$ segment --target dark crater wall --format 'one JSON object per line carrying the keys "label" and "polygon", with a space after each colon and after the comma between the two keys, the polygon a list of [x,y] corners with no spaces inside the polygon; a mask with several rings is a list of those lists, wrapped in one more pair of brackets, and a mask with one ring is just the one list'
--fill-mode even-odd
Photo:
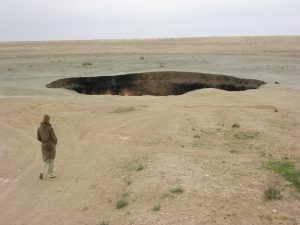
{"label": "dark crater wall", "polygon": [[67,78],[54,81],[45,86],[49,88],[64,88],[75,91],[82,94],[97,95],[103,95],[107,94],[114,95],[130,96],[153,95],[159,96],[176,95],[180,95],[193,90],[205,88],[215,88],[230,91],[241,91],[258,88],[265,83],[264,81],[249,79],[243,79],[230,76],[188,72],[183,72],[163,71],[161,72],[152,72],[128,74],[124,75],[110,76],[88,77]]}

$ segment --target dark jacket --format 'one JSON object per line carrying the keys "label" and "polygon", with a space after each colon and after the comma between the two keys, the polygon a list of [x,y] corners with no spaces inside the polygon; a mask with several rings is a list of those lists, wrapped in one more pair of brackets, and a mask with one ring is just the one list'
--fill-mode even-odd
{"label": "dark jacket", "polygon": [[41,143],[41,148],[44,162],[45,161],[51,159],[55,159],[56,152],[57,138],[55,134],[54,130],[51,125],[52,124],[46,123],[41,123],[41,124],[37,131],[37,138]]}

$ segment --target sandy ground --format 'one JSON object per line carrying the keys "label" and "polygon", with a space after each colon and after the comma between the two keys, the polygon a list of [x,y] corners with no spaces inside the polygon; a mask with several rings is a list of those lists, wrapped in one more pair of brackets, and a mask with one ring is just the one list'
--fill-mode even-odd
{"label": "sandy ground", "polygon": [[[300,170],[300,37],[230,37],[224,38],[195,38],[179,39],[95,41],[0,43],[0,225],[97,225],[104,224],[115,225],[186,224],[190,225],[211,224],[291,224],[300,224],[300,195],[284,179],[264,166],[269,160],[285,158],[294,162]],[[92,96],[80,95],[70,91],[44,88],[44,84],[59,78],[75,76],[108,75],[157,70],[172,70],[216,73],[248,78],[258,78],[269,83],[259,89],[240,92],[229,92],[213,89],[198,90],[179,96],[156,97],[152,96],[131,97],[111,96]],[[49,113],[59,141],[55,165],[57,178],[40,180],[38,176],[42,165],[40,146],[36,139],[36,130],[44,113]],[[281,200],[265,201],[264,192],[269,186],[282,190],[283,196]],[[128,206],[116,210],[116,202],[121,199],[128,200]],[[173,187],[182,187],[183,193],[170,193]],[[92,62],[92,66],[81,66],[84,61]],[[153,211],[154,205],[160,205],[160,211]],[[238,135],[247,135],[252,137],[239,139]],[[241,128],[231,128],[236,122]],[[276,86],[275,81],[281,82]]]}

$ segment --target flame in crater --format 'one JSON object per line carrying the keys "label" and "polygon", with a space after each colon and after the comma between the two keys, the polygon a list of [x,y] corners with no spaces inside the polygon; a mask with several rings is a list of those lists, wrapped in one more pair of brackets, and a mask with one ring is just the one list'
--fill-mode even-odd
{"label": "flame in crater", "polygon": [[104,95],[113,95],[113,91],[112,93],[111,89],[107,89],[104,93]]}
{"label": "flame in crater", "polygon": [[119,94],[119,95],[126,96],[130,96],[130,93],[128,89],[126,88],[125,88],[121,90]]}

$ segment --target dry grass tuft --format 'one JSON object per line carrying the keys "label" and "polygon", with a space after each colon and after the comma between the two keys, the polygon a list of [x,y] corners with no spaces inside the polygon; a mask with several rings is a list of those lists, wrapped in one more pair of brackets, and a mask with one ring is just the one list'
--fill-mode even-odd
{"label": "dry grass tuft", "polygon": [[160,211],[161,207],[159,204],[157,205],[156,205],[151,209],[154,211]]}
{"label": "dry grass tuft", "polygon": [[86,61],[82,63],[82,66],[89,66],[93,65],[92,62]]}
{"label": "dry grass tuft", "polygon": [[125,113],[135,111],[136,109],[136,108],[132,106],[130,107],[118,107],[112,110],[111,113]]}
{"label": "dry grass tuft", "polygon": [[177,186],[177,187],[170,189],[170,192],[175,193],[183,193],[184,191],[185,190],[181,187]]}

